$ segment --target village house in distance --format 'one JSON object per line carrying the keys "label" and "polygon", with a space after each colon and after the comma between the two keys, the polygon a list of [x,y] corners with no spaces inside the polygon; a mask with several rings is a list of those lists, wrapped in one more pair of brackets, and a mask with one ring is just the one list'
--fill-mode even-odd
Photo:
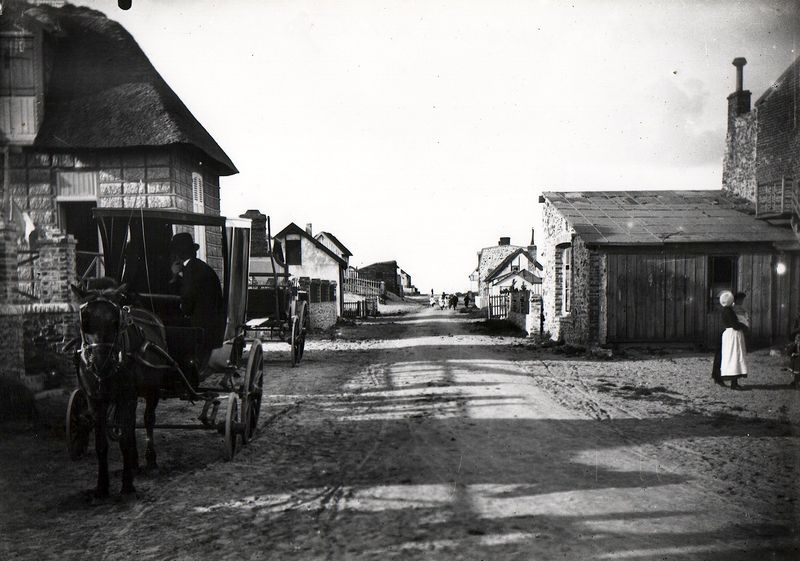
{"label": "village house in distance", "polygon": [[546,192],[541,195],[545,240],[542,246],[544,329],[552,338],[578,344],[649,343],[684,342],[715,346],[719,331],[718,295],[722,290],[746,291],[752,322],[749,338],[754,345],[768,345],[784,341],[800,311],[800,143],[798,135],[800,76],[799,57],[750,109],[750,92],[743,89],[743,57],[732,61],[737,68],[736,91],[728,97],[728,123],[722,190],[663,191]]}

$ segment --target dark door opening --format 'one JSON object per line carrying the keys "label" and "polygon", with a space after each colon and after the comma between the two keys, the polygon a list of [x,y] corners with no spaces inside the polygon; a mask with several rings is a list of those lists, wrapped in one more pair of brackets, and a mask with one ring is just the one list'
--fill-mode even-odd
{"label": "dark door opening", "polygon": [[84,275],[93,263],[95,255],[100,252],[97,226],[92,214],[92,209],[97,206],[96,201],[71,201],[59,203],[62,229],[68,234],[74,236],[77,242],[76,251],[76,272],[79,279]]}

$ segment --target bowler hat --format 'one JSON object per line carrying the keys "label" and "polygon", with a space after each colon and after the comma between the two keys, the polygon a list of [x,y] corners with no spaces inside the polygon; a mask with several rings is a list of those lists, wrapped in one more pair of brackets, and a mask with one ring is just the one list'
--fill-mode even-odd
{"label": "bowler hat", "polygon": [[190,233],[183,232],[174,235],[170,242],[169,249],[171,253],[178,255],[192,255],[201,247],[196,243],[195,243]]}

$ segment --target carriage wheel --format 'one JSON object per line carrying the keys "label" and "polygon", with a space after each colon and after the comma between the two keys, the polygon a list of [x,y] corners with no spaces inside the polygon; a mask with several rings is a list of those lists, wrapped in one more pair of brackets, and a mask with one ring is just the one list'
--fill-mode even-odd
{"label": "carriage wheel", "polygon": [[74,390],[70,396],[68,403],[66,415],[66,432],[67,448],[69,455],[72,460],[77,460],[85,453],[88,447],[89,437],[93,429],[94,424],[92,414],[89,409],[88,402],[85,392],[80,388]]}
{"label": "carriage wheel", "polygon": [[290,342],[291,350],[291,359],[293,367],[299,365],[300,357],[299,351],[301,339],[299,317],[296,315],[292,317],[291,330],[291,338]]}
{"label": "carriage wheel", "polygon": [[304,301],[301,306],[300,315],[300,341],[298,347],[298,357],[297,362],[299,363],[303,356],[307,333],[310,322],[310,317],[309,317],[307,304]]}
{"label": "carriage wheel", "polygon": [[259,339],[255,339],[252,343],[248,359],[242,391],[242,415],[244,426],[242,437],[243,444],[247,444],[256,433],[263,392],[263,353],[262,344]]}
{"label": "carriage wheel", "polygon": [[240,404],[239,396],[232,391],[228,396],[227,408],[224,423],[224,437],[225,459],[231,462],[238,450],[238,435],[241,431]]}

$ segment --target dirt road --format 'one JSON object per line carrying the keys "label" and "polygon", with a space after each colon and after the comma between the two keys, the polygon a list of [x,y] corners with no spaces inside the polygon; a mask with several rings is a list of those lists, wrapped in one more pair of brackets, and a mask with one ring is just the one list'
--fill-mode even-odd
{"label": "dirt road", "polygon": [[[542,356],[524,340],[487,334],[462,313],[424,309],[344,329],[336,340],[310,341],[302,366],[290,369],[285,345],[267,345],[267,396],[258,437],[229,464],[221,460],[221,438],[201,431],[160,433],[157,438],[161,473],[137,479],[138,499],[89,504],[84,493],[94,478],[94,458],[69,463],[59,439],[49,434],[3,434],[0,444],[0,559],[33,559],[500,559],[799,559],[797,485],[787,484],[785,474],[797,474],[797,456],[789,454],[788,465],[741,464],[743,472],[725,463],[725,457],[756,438],[769,449],[798,446],[795,426],[722,425],[700,413],[647,418],[614,411],[556,372],[569,362],[562,357]],[[159,414],[173,419],[190,418],[198,412],[184,403],[165,403]],[[789,499],[776,506],[775,488],[782,489]]]}

